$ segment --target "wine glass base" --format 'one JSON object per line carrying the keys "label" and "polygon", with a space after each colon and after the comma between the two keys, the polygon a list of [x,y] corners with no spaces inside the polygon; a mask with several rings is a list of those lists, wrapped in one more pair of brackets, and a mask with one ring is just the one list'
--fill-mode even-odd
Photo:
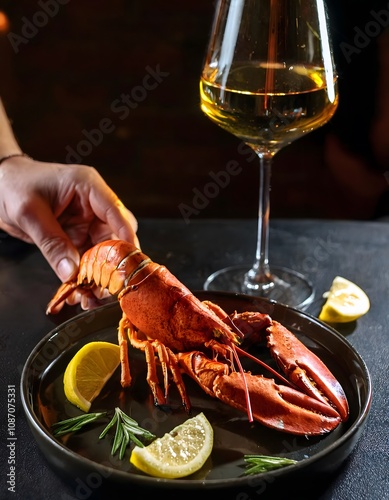
{"label": "wine glass base", "polygon": [[274,287],[269,287],[265,290],[259,289],[247,289],[244,285],[245,275],[249,271],[249,267],[241,266],[232,266],[217,271],[208,277],[204,284],[204,289],[208,291],[225,291],[237,293],[242,293],[254,296],[264,297],[301,310],[305,310],[313,301],[314,297],[314,292],[313,285],[301,274],[295,271],[282,267],[270,266],[270,271],[274,281]]}

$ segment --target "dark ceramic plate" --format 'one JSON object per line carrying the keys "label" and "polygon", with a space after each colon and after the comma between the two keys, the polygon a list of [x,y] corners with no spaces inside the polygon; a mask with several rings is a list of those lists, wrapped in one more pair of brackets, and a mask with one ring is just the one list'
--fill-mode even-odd
{"label": "dark ceramic plate", "polygon": [[[346,459],[356,445],[369,412],[371,397],[371,383],[368,371],[361,357],[338,332],[307,314],[267,300],[221,292],[197,292],[199,298],[212,300],[229,312],[251,310],[267,313],[287,327],[324,361],[343,386],[350,404],[350,418],[326,436],[308,438],[295,436],[271,430],[257,423],[249,424],[245,415],[208,396],[191,380],[186,381],[193,408],[192,415],[203,411],[213,426],[215,438],[211,457],[201,471],[192,476],[177,480],[162,480],[144,475],[133,468],[128,460],[130,449],[122,461],[111,455],[112,438],[98,439],[106,421],[62,439],[53,438],[51,426],[54,422],[80,414],[79,410],[67,402],[64,396],[62,380],[66,365],[80,347],[89,342],[99,340],[117,342],[117,328],[121,313],[118,304],[112,303],[92,311],[83,313],[54,329],[36,347],[27,360],[22,376],[21,391],[23,406],[32,432],[45,456],[57,471],[74,478],[105,480],[115,484],[163,488],[188,489],[242,488],[253,484],[253,477],[244,475],[244,454],[259,454],[283,456],[295,459],[299,463],[266,474],[267,481],[290,479],[302,475],[332,472]],[[121,390],[118,370],[92,405],[91,411],[112,410],[118,405],[141,424],[159,437],[188,418],[181,406],[175,388],[171,387],[169,408],[164,411],[153,406],[146,380],[144,356],[142,352],[131,349],[131,368],[134,381],[131,389]],[[256,354],[271,363],[271,359],[265,347],[257,347]]]}

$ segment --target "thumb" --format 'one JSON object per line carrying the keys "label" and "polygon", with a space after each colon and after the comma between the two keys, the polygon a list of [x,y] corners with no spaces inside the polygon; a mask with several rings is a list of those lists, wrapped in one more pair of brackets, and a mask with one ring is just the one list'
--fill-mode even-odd
{"label": "thumb", "polygon": [[80,258],[79,253],[65,233],[64,233],[60,227],[58,231],[46,234],[43,239],[36,243],[49,264],[62,282],[66,282],[74,279],[78,272]]}
{"label": "thumb", "polygon": [[75,278],[78,272],[80,258],[79,253],[65,233],[64,233],[60,227],[58,231],[46,234],[43,239],[36,243],[44,256],[58,277],[62,282],[66,282]]}
{"label": "thumb", "polygon": [[51,211],[50,207],[44,203],[36,203],[33,208],[24,219],[22,228],[40,250],[56,274],[62,282],[70,281],[77,275],[79,267],[80,256],[78,251],[55,217]]}
{"label": "thumb", "polygon": [[59,278],[63,283],[70,281],[75,278],[78,272],[79,267],[76,263],[76,261],[71,258],[67,257],[63,257],[59,260],[57,264],[51,264],[50,259],[50,255],[47,259],[52,268]]}

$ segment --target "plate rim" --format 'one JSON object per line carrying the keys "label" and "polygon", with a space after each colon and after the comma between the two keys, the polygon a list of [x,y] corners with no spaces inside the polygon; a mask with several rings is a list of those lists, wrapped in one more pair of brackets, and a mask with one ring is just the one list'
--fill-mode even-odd
{"label": "plate rim", "polygon": [[[42,423],[35,412],[30,397],[28,379],[31,362],[46,343],[68,325],[80,320],[94,312],[98,314],[109,309],[121,309],[118,301],[112,301],[92,310],[83,311],[57,325],[52,329],[37,343],[28,356],[24,364],[20,381],[20,392],[23,409],[30,428],[36,441],[35,432],[48,442],[49,446],[54,447],[61,453],[67,455],[73,462],[80,462],[85,466],[92,468],[96,471],[108,471],[123,483],[131,483],[142,486],[181,489],[197,488],[213,489],[220,488],[247,487],[251,479],[260,477],[264,478],[284,476],[302,472],[307,467],[321,461],[325,456],[338,450],[354,435],[360,432],[362,425],[368,418],[372,400],[372,382],[369,370],[363,358],[348,340],[332,326],[323,322],[311,314],[273,300],[232,292],[197,290],[191,292],[200,298],[207,296],[218,296],[229,300],[233,299],[246,300],[250,302],[256,301],[286,309],[305,317],[319,326],[324,327],[350,350],[356,358],[364,375],[364,379],[366,386],[366,400],[363,405],[358,405],[359,414],[354,423],[338,438],[324,449],[305,459],[299,460],[296,464],[264,473],[246,476],[220,479],[192,479],[182,478],[178,481],[174,479],[167,479],[137,474],[113,468],[80,455],[64,445],[54,437]],[[37,442],[38,447],[41,448],[41,444]],[[55,358],[50,362],[55,362]]]}

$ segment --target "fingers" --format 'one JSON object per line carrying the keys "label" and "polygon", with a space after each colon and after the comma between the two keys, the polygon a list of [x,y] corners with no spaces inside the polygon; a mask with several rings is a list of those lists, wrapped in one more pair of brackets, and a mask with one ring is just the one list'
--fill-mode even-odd
{"label": "fingers", "polygon": [[[53,212],[53,208],[41,201],[42,207],[34,206],[34,211],[29,220],[33,224],[34,212],[37,222],[33,231],[28,233],[39,247],[51,266],[62,281],[66,281],[75,276],[78,271],[79,259],[79,250],[84,251],[84,248],[77,248],[73,245],[84,235],[83,244],[88,240],[95,244],[101,241],[115,237],[139,245],[139,241],[136,235],[137,221],[133,214],[127,209],[94,168],[85,166],[64,166],[60,169],[62,187],[68,188],[58,193],[58,209],[62,206],[64,210],[59,222]],[[72,232],[77,233],[77,237],[72,238]],[[66,208],[65,197],[69,204]]]}
{"label": "fingers", "polygon": [[90,167],[89,175],[93,176],[93,181],[88,184],[91,186],[90,199],[91,207],[97,217],[111,229],[112,234],[115,234],[118,238],[139,246],[139,241],[136,234],[138,227],[137,221],[133,213],[127,209],[115,193],[113,192],[94,168]]}
{"label": "fingers", "polygon": [[10,225],[5,222],[0,218],[0,229],[4,231],[14,238],[17,238],[27,243],[33,243],[32,239],[30,238],[28,234],[24,233],[21,229],[13,225]]}
{"label": "fingers", "polygon": [[31,238],[32,242],[36,244],[54,271],[62,282],[68,281],[74,278],[78,272],[80,256],[78,251],[70,240],[53,214],[51,209],[43,199],[36,198],[25,215],[21,220],[20,225],[21,229]]}
{"label": "fingers", "polygon": [[3,203],[4,208],[1,212],[0,227],[16,237],[36,244],[61,281],[66,282],[77,275],[80,258],[79,251],[85,251],[85,244],[97,243],[106,239],[119,238],[139,246],[139,241],[136,234],[138,222],[132,212],[128,210],[93,167],[78,165],[65,165],[34,162],[34,168],[30,165],[26,166],[23,162],[24,171],[19,170],[16,178],[13,169],[3,170],[3,181],[5,192],[13,193]]}
{"label": "fingers", "polygon": [[136,218],[132,212],[120,202],[121,206],[119,210],[123,218],[130,224],[130,228],[131,234],[129,239],[125,237],[121,237],[120,232],[121,234],[120,228],[118,235],[119,239],[123,239],[132,243],[140,249],[140,243],[138,237],[136,233],[138,229],[138,223]]}
{"label": "fingers", "polygon": [[114,203],[111,203],[106,206],[106,210],[103,216],[102,220],[112,232],[118,239],[124,240],[134,244],[134,245],[139,247],[139,240],[136,233],[138,226],[137,221],[132,212],[125,207],[121,201],[117,198]]}
{"label": "fingers", "polygon": [[133,233],[133,237],[125,236],[129,233],[125,231],[124,236],[120,235],[124,233],[119,231],[116,233],[114,233],[111,227],[97,218],[91,223],[89,231],[91,240],[93,245],[105,240],[112,239],[122,239],[132,243],[140,249],[140,244],[136,233]]}
{"label": "fingers", "polygon": [[55,252],[49,252],[44,253],[42,249],[41,249],[46,258],[53,269],[61,281],[65,282],[69,281],[74,278],[78,271],[78,266],[76,263],[76,261],[71,258],[67,257],[63,257],[58,262],[58,258]]}

